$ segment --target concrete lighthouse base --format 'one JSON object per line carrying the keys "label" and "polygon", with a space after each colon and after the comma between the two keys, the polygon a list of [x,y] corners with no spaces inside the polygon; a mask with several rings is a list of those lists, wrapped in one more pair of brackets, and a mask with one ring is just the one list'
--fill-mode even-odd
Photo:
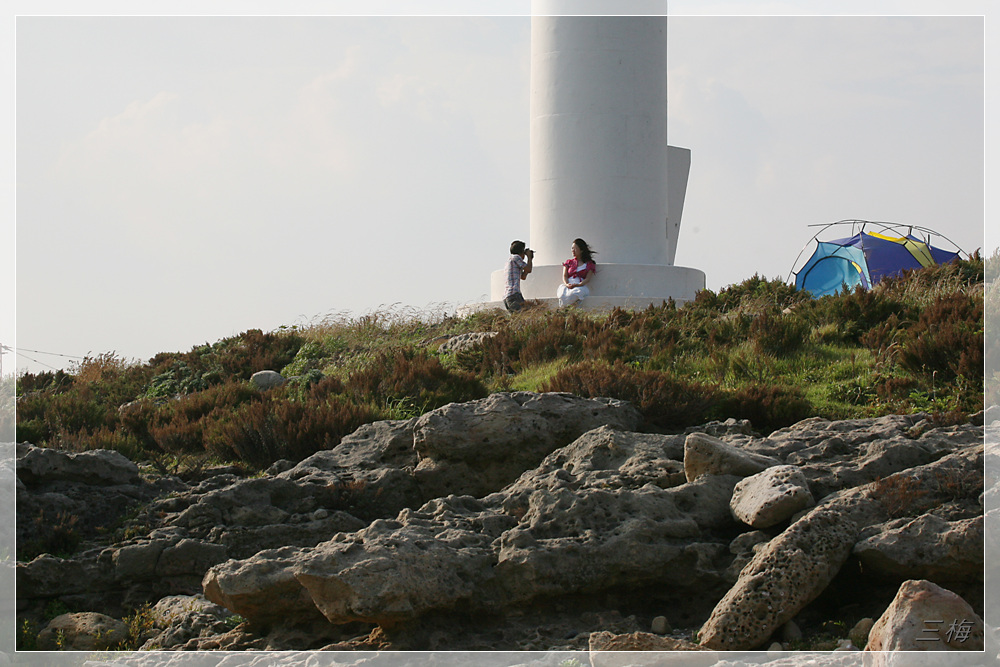
{"label": "concrete lighthouse base", "polygon": [[[598,310],[619,307],[630,309],[640,309],[672,299],[679,305],[694,299],[698,291],[705,288],[705,274],[699,269],[668,265],[598,264],[598,272],[588,285],[591,295],[575,307]],[[521,283],[522,293],[526,299],[538,301],[551,308],[557,308],[556,290],[562,281],[562,265],[542,265],[535,266],[528,278]],[[462,312],[468,312],[492,308],[503,308],[503,296],[505,284],[505,274],[502,270],[491,273],[491,301],[463,307]]]}

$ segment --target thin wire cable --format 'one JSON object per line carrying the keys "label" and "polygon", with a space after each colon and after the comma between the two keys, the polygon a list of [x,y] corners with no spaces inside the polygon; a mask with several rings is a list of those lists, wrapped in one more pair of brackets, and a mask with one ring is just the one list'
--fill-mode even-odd
{"label": "thin wire cable", "polygon": [[22,350],[38,354],[43,354],[63,357],[75,359],[83,359],[86,357],[83,357],[58,353],[53,353],[35,350],[24,348],[17,348],[19,353]]}
{"label": "thin wire cable", "polygon": [[51,369],[56,371],[61,370],[56,368],[49,365],[27,356],[18,351],[17,354],[33,362]]}

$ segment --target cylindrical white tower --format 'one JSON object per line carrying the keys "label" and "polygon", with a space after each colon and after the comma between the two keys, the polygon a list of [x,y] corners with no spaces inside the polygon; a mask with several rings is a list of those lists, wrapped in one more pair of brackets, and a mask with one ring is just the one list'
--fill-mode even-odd
{"label": "cylindrical white tower", "polygon": [[[652,0],[603,0],[532,0],[530,95],[530,246],[535,250],[534,271],[520,284],[524,297],[552,302],[562,279],[562,262],[570,257],[572,240],[583,237],[597,253],[598,269],[582,307],[642,307],[672,298],[678,302],[690,301],[706,282],[702,270],[673,266],[690,162],[690,150],[667,146],[667,23],[665,2]],[[495,303],[503,299],[505,276],[502,270],[491,275],[491,299]]]}
{"label": "cylindrical white tower", "polygon": [[582,237],[599,250],[600,263],[671,264],[667,254],[667,170],[666,149],[667,53],[666,16],[534,16],[531,31],[530,160],[530,244],[536,252],[535,261],[540,264],[559,264],[567,257],[573,238]]}

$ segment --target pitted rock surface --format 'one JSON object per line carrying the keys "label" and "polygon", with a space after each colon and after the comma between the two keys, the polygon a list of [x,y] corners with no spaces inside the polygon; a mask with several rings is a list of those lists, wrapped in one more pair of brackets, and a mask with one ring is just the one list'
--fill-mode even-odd
{"label": "pitted rock surface", "polygon": [[441,353],[447,353],[452,354],[471,350],[482,345],[484,341],[496,336],[498,332],[470,332],[449,337],[437,350]]}
{"label": "pitted rock surface", "polygon": [[743,479],[736,484],[730,504],[734,518],[755,528],[766,528],[786,520],[795,514],[813,505],[814,500],[805,477],[796,466],[778,465]]}
{"label": "pitted rock surface", "polygon": [[[974,423],[939,428],[923,414],[841,422],[811,419],[761,438],[735,419],[694,429],[771,468],[795,462],[821,504],[780,533],[777,525],[756,531],[734,519],[729,505],[738,482],[750,474],[704,474],[689,482],[685,473],[685,441],[691,434],[641,433],[606,416],[626,413],[606,402],[517,392],[494,397],[502,418],[475,416],[483,402],[438,412],[424,423],[427,449],[416,448],[418,419],[370,424],[301,462],[282,461],[261,478],[246,480],[237,468],[212,470],[198,482],[156,477],[147,469],[136,484],[100,487],[65,481],[18,483],[18,512],[44,497],[77,508],[88,508],[85,498],[129,492],[140,502],[161,495],[128,520],[129,539],[107,546],[87,546],[68,560],[45,556],[17,566],[19,613],[39,614],[51,600],[120,617],[144,603],[216,586],[230,613],[240,608],[249,622],[234,628],[217,614],[191,610],[147,643],[182,650],[292,650],[343,647],[356,650],[515,649],[587,650],[588,634],[607,629],[619,635],[648,629],[660,614],[690,637],[725,597],[733,613],[765,627],[781,619],[756,619],[755,592],[766,591],[795,603],[823,590],[837,561],[795,525],[821,511],[855,526],[860,539],[889,537],[934,541],[933,525],[971,525],[995,495],[993,478],[983,483],[983,427]],[[483,435],[491,421],[496,433],[535,424],[551,441],[531,441],[535,431],[514,429],[536,452],[520,463],[491,451],[494,441],[460,442],[463,427]],[[425,499],[436,473],[483,494]],[[605,621],[619,607],[628,615],[628,624]],[[544,405],[578,409],[575,415],[540,409]],[[578,433],[580,424],[593,417],[597,427]],[[869,591],[859,588],[855,596],[864,603]],[[460,413],[469,421],[441,419]],[[804,606],[799,621],[814,613]]]}
{"label": "pitted rock surface", "polygon": [[937,582],[983,582],[984,569],[984,516],[948,521],[930,513],[912,520],[904,519],[874,527],[878,532],[858,542],[853,550],[867,571],[893,577],[903,576],[913,579],[925,579]]}
{"label": "pitted rock surface", "polygon": [[420,459],[414,473],[426,499],[453,494],[481,497],[499,490],[516,479],[523,471],[533,469],[551,452],[570,443],[585,432],[604,425],[623,430],[635,430],[642,417],[630,403],[613,399],[587,399],[563,393],[514,392],[493,394],[486,398],[466,403],[452,403],[420,416],[414,427],[414,446]]}
{"label": "pitted rock surface", "polygon": [[983,428],[970,423],[944,427],[934,427],[923,414],[910,415],[890,415],[877,418],[831,421],[819,418],[810,418],[774,432],[765,438],[752,440],[745,445],[747,450],[781,459],[784,463],[797,465],[806,477],[813,495],[818,500],[834,492],[866,484],[912,467],[930,463],[958,448],[969,447],[983,442]]}
{"label": "pitted rock surface", "polygon": [[340,534],[312,549],[265,551],[246,561],[231,561],[210,569],[204,580],[205,597],[261,625],[285,620],[291,615],[308,619],[321,612],[331,623],[367,622],[388,623],[461,602],[477,605],[473,593],[490,581],[495,560],[489,544],[514,522],[510,517],[488,510],[479,501],[467,496],[433,500],[418,511],[404,510],[395,521],[379,520],[355,534]]}
{"label": "pitted rock surface", "polygon": [[762,643],[825,589],[847,558],[858,533],[857,524],[836,508],[820,506],[810,512],[768,543],[742,571],[736,583],[717,605],[700,632],[701,644],[719,650],[751,650]]}

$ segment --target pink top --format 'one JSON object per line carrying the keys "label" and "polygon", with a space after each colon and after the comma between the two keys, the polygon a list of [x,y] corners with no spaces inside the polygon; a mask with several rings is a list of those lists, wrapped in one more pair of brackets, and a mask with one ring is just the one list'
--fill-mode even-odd
{"label": "pink top", "polygon": [[586,278],[588,272],[596,272],[596,263],[592,261],[586,263],[581,266],[576,258],[571,258],[563,263],[563,266],[568,269],[568,276],[570,279],[575,278],[581,281]]}

